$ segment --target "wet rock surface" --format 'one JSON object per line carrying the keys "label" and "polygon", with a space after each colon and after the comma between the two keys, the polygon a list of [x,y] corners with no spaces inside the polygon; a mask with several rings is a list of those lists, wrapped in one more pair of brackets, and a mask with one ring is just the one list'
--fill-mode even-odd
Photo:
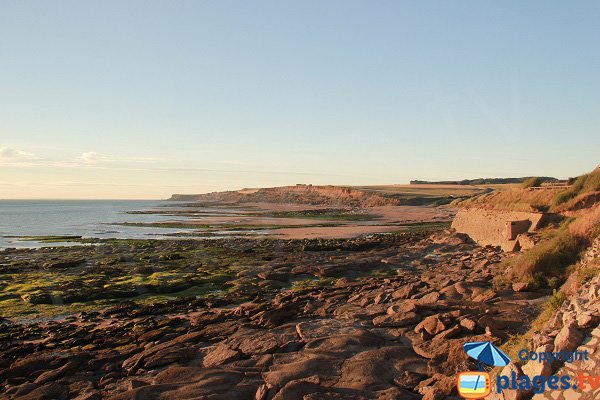
{"label": "wet rock surface", "polygon": [[[492,288],[493,268],[505,255],[496,248],[478,246],[448,232],[426,232],[342,240],[278,240],[180,241],[114,242],[76,250],[77,256],[66,250],[8,250],[1,253],[3,285],[11,283],[6,277],[19,271],[26,274],[59,273],[82,278],[46,294],[69,301],[65,294],[89,278],[88,287],[77,289],[82,296],[106,296],[114,301],[117,291],[114,279],[97,286],[94,279],[111,271],[118,277],[172,273],[177,275],[144,290],[151,293],[176,293],[175,289],[197,287],[199,276],[218,276],[219,292],[207,292],[158,301],[125,296],[114,305],[97,304],[78,313],[31,320],[10,317],[0,323],[0,398],[25,399],[406,399],[455,397],[455,373],[472,367],[461,348],[465,341],[490,340],[500,344],[506,335],[523,332],[523,320],[538,312],[531,300],[545,294]],[[143,264],[153,269],[144,273]],[[159,256],[177,253],[178,257]]]}

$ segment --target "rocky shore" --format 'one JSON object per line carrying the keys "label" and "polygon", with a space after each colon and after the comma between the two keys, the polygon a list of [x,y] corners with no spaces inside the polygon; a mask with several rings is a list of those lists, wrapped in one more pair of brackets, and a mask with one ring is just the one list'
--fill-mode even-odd
{"label": "rocky shore", "polygon": [[[480,247],[462,235],[441,231],[369,236],[355,239],[320,240],[236,239],[217,241],[110,241],[87,247],[2,251],[0,268],[4,293],[27,292],[26,282],[14,280],[37,277],[37,298],[24,296],[4,300],[28,305],[17,315],[3,317],[0,327],[0,398],[15,399],[286,399],[423,399],[454,398],[456,372],[473,368],[461,348],[465,341],[490,340],[500,345],[511,335],[523,333],[547,296],[549,291],[517,292],[492,286],[497,264],[508,256],[495,247]],[[63,280],[43,286],[49,272]],[[91,303],[78,298],[76,294],[95,297]],[[61,307],[79,312],[60,314]],[[37,306],[50,308],[33,314]]]}
{"label": "rocky shore", "polygon": [[[501,374],[507,376],[514,372],[516,376],[542,376],[547,377],[551,375],[568,376],[575,380],[580,375],[587,376],[596,374],[600,365],[600,275],[597,275],[587,282],[574,290],[556,311],[552,315],[543,330],[534,335],[527,345],[527,350],[538,353],[543,352],[577,352],[588,355],[584,360],[531,360],[524,362],[517,360],[505,367]],[[571,388],[567,390],[546,390],[540,393],[535,393],[531,390],[505,390],[500,394],[493,394],[490,398],[494,400],[522,399],[531,398],[535,400],[568,400],[572,399],[583,400],[597,399],[600,395],[600,387],[587,382],[578,390]],[[600,236],[589,247],[579,265],[579,269],[596,268],[600,265]],[[567,282],[566,287],[570,286],[571,282]]]}

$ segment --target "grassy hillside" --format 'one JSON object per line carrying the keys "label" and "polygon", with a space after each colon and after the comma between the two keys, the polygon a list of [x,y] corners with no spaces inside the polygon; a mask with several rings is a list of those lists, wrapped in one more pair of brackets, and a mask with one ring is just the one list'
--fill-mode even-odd
{"label": "grassy hillside", "polygon": [[562,223],[552,224],[541,231],[541,240],[537,245],[507,260],[503,266],[507,271],[507,282],[525,282],[540,286],[558,287],[576,270],[576,266],[583,252],[600,233],[600,168],[576,178],[572,186],[564,189],[549,189],[531,190],[527,188],[514,188],[477,197],[462,202],[461,206],[470,206],[517,211],[548,211],[563,215]]}
{"label": "grassy hillside", "polygon": [[527,184],[532,187],[513,186],[506,190],[496,191],[464,200],[454,202],[454,204],[464,207],[477,207],[511,211],[540,212],[563,212],[578,209],[588,208],[600,199],[600,168],[589,173],[575,178],[573,183],[570,187],[546,188],[536,188],[534,184]]}

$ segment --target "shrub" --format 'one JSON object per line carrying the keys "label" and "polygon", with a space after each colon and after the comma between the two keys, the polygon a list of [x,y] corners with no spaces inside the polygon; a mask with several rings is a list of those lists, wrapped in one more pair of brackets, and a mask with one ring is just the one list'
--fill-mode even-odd
{"label": "shrub", "polygon": [[521,185],[523,188],[540,187],[543,181],[542,178],[538,177],[533,177],[526,179]]}
{"label": "shrub", "polygon": [[559,193],[552,199],[552,205],[556,207],[572,199],[581,194],[600,190],[600,170],[596,170],[591,173],[579,176],[574,181],[570,189],[564,192]]}
{"label": "shrub", "polygon": [[559,277],[554,277],[554,276],[546,279],[547,285],[550,288],[555,289],[559,287],[561,282]]}
{"label": "shrub", "polygon": [[584,185],[584,190],[585,192],[596,191],[600,190],[600,171],[596,172],[592,172],[588,177]]}
{"label": "shrub", "polygon": [[561,291],[556,292],[558,291],[555,289],[553,290],[553,294],[548,300],[548,301],[545,306],[548,311],[548,313],[552,314],[562,306],[567,297],[565,293]]}
{"label": "shrub", "polygon": [[579,192],[584,188],[585,184],[586,181],[589,175],[590,174],[585,174],[576,178],[573,184],[572,185],[571,190],[578,193]]}
{"label": "shrub", "polygon": [[590,263],[585,267],[581,267],[577,271],[577,277],[580,284],[584,284],[592,279],[597,276],[600,272],[600,264],[596,263]]}
{"label": "shrub", "polygon": [[552,206],[556,207],[570,200],[576,196],[576,193],[571,190],[561,192],[556,195],[553,199],[552,202]]}
{"label": "shrub", "polygon": [[523,282],[534,282],[541,285],[548,282],[547,277],[556,277],[562,281],[567,267],[577,261],[586,243],[584,239],[571,233],[566,223],[565,225],[551,234],[544,240],[534,247],[524,252],[515,258],[512,262],[512,275],[514,279]]}
{"label": "shrub", "polygon": [[534,210],[538,212],[548,212],[550,207],[548,205],[540,204],[532,204],[531,207]]}

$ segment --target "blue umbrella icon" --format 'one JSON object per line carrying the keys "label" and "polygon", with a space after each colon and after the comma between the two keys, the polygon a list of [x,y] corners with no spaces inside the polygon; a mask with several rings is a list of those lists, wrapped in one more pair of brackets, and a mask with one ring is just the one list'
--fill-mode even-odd
{"label": "blue umbrella icon", "polygon": [[481,363],[491,366],[505,366],[509,364],[511,360],[508,356],[497,347],[490,342],[470,342],[463,345],[464,350],[468,355]]}

